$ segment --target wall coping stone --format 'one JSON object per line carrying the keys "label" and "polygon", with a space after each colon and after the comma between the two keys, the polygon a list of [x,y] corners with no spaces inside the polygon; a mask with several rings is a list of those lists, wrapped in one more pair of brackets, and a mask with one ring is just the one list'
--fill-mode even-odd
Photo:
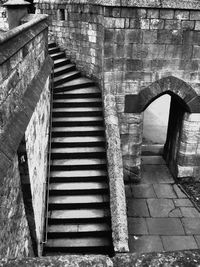
{"label": "wall coping stone", "polygon": [[199,10],[200,8],[200,1],[196,0],[51,0],[51,2],[48,0],[35,0],[34,3],[41,4],[39,3],[54,4],[87,4],[105,6],[111,6],[130,7],[151,8],[161,8],[166,9],[164,8],[177,9],[182,9]]}
{"label": "wall coping stone", "polygon": [[123,166],[121,148],[120,136],[119,129],[119,125],[116,106],[115,101],[115,96],[111,95],[104,95],[104,109],[105,127],[107,146],[107,154],[108,172],[110,191],[110,206],[111,210],[112,232],[113,244],[115,252],[129,252],[128,243],[128,229],[127,224],[126,205],[124,185],[123,172]]}
{"label": "wall coping stone", "polygon": [[1,33],[0,38],[0,64],[7,60],[20,49],[42,31],[46,28],[48,27],[48,25],[47,21],[48,15],[34,15],[36,16],[31,16],[31,20],[13,29],[6,32]]}
{"label": "wall coping stone", "polygon": [[112,259],[106,256],[98,255],[87,255],[83,256],[79,255],[57,256],[41,257],[33,258],[29,257],[29,258],[4,259],[0,259],[0,267],[43,267],[47,266],[56,267],[84,267],[88,266],[103,267],[131,267],[135,266],[139,267],[148,266],[156,266],[154,267],[162,266],[166,266],[170,267],[175,266],[197,266],[200,261],[200,253],[198,249],[194,250],[186,250],[170,252],[164,252],[142,253],[143,254],[135,253],[124,253],[116,254]]}

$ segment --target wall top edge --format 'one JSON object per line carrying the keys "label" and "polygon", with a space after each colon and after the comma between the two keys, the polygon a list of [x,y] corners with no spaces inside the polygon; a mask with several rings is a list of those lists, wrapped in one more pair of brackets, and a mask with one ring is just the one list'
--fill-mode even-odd
{"label": "wall top edge", "polygon": [[17,35],[21,34],[22,33],[35,25],[45,20],[47,20],[48,16],[48,15],[43,14],[41,15],[36,15],[31,17],[31,20],[13,29],[6,32],[1,33],[0,38],[0,45],[6,42],[11,39]]}
{"label": "wall top edge", "polygon": [[198,0],[34,0],[34,3],[41,4],[39,3],[54,4],[87,4],[105,6],[127,7],[131,7],[150,8],[161,8],[182,9],[199,10],[200,8],[200,1]]}

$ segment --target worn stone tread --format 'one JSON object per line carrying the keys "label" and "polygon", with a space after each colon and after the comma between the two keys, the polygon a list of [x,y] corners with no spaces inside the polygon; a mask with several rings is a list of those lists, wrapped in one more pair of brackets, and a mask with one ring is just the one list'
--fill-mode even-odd
{"label": "worn stone tread", "polygon": [[110,213],[108,209],[85,209],[81,208],[81,209],[60,210],[57,210],[49,211],[49,218],[54,219],[85,219],[104,218],[108,217]]}
{"label": "worn stone tread", "polygon": [[100,203],[104,203],[109,201],[108,196],[106,195],[96,195],[98,194],[92,195],[92,193],[89,195],[75,195],[57,196],[50,196],[49,201],[50,204],[81,204]]}
{"label": "worn stone tread", "polygon": [[87,190],[104,189],[108,189],[108,187],[107,183],[103,182],[69,182],[67,183],[51,183],[49,187],[50,190],[65,190],[70,192],[70,190],[78,190],[76,191]]}
{"label": "worn stone tread", "polygon": [[59,166],[63,166],[64,164],[64,166],[79,165],[77,166],[82,165],[101,165],[106,164],[106,160],[105,159],[97,158],[99,159],[95,158],[91,158],[93,159],[60,159],[52,160],[52,165],[54,166],[58,165]]}
{"label": "worn stone tread", "polygon": [[75,224],[68,224],[50,225],[48,228],[48,232],[66,233],[75,232],[105,232],[110,231],[110,226],[109,228],[108,224],[102,223],[84,223],[86,224],[81,223],[77,224],[73,223]]}
{"label": "worn stone tread", "polygon": [[83,238],[74,238],[66,239],[68,238],[58,239],[49,239],[47,243],[47,246],[54,247],[92,247],[105,246],[109,246],[110,244],[109,239],[107,238],[100,238],[90,237],[86,238],[87,237]]}

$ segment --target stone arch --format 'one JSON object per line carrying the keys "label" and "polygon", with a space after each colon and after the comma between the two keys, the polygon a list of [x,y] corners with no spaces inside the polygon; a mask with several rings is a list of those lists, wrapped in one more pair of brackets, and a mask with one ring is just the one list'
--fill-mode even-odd
{"label": "stone arch", "polygon": [[[200,153],[198,149],[200,142],[199,136],[200,118],[200,97],[190,85],[183,81],[173,76],[169,76],[161,79],[142,89],[138,95],[126,95],[125,100],[125,113],[132,113],[139,117],[139,122],[132,124],[130,129],[134,128],[134,135],[130,131],[128,141],[129,152],[128,159],[125,161],[124,168],[126,176],[134,180],[135,172],[140,179],[140,174],[142,138],[142,129],[138,126],[143,124],[143,119],[142,112],[155,100],[165,94],[171,95],[171,100],[167,136],[166,143],[165,141],[163,156],[172,174],[176,177],[180,177],[193,176],[196,169],[200,170]],[[138,136],[139,143],[134,143],[134,136]],[[133,146],[137,146],[138,154],[132,149]]]}
{"label": "stone arch", "polygon": [[184,104],[186,108],[189,113],[200,113],[200,98],[192,87],[182,80],[172,76],[168,76],[157,81],[140,91],[139,95],[126,95],[125,100],[125,113],[140,113],[146,109],[154,100],[162,95],[167,93],[174,97],[178,99],[180,103]]}

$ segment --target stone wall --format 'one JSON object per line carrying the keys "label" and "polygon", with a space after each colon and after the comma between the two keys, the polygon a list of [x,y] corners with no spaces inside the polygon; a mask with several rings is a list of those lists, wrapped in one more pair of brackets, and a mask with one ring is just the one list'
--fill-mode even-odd
{"label": "stone wall", "polygon": [[[26,131],[26,136],[30,183],[32,189],[33,209],[35,214],[36,240],[32,240],[39,246],[42,239],[42,223],[44,216],[44,196],[41,191],[45,192],[46,174],[47,142],[48,138],[49,86],[49,77],[51,73],[52,61],[48,55],[47,46],[47,33],[48,29],[47,16],[41,16],[28,16],[25,20],[28,22],[0,35],[0,160],[0,177],[1,187],[0,194],[3,198],[0,211],[3,217],[2,221],[2,233],[0,252],[1,256],[6,257],[16,257],[24,255],[31,255],[29,230],[34,232],[35,229],[29,229],[24,209],[24,205],[22,196],[17,159],[17,154],[19,146]],[[38,160],[45,164],[40,171],[40,167]],[[36,249],[35,255],[41,251]],[[34,140],[36,133],[38,136]],[[7,224],[8,220],[11,223]]]}
{"label": "stone wall", "polygon": [[49,15],[50,24],[49,29],[49,37],[51,41],[55,41],[71,60],[76,62],[77,66],[83,73],[96,79],[100,82],[102,79],[103,39],[104,39],[103,32],[103,26],[102,22],[103,16],[103,7],[92,5],[80,4],[72,3],[75,1],[63,2],[51,1],[51,3],[48,1],[43,2],[35,1],[36,5],[36,13],[44,13]]}
{"label": "stone wall", "polygon": [[35,220],[36,224],[36,236],[38,245],[42,243],[43,239],[43,235],[46,203],[45,202],[46,192],[47,166],[49,127],[50,101],[49,78],[48,78],[45,84],[44,89],[41,95],[34,112],[27,127],[25,134],[25,137],[27,153],[29,172],[30,181],[32,197],[32,202],[34,213]]}
{"label": "stone wall", "polygon": [[[124,168],[126,170],[132,168],[130,175],[135,176],[136,180],[140,175],[142,134],[143,126],[142,110],[135,112],[125,111],[125,100],[127,95],[138,96],[143,89],[148,87],[153,83],[167,77],[175,77],[184,82],[194,90],[198,97],[200,93],[199,79],[200,45],[200,5],[198,1],[150,1],[122,1],[118,0],[112,1],[96,1],[84,0],[52,1],[51,5],[47,0],[36,0],[37,13],[49,13],[51,22],[51,32],[50,37],[59,44],[69,57],[73,59],[86,74],[95,77],[100,85],[104,94],[111,94],[115,96],[119,119]],[[180,161],[176,155],[175,175],[184,176],[183,169],[188,169],[189,165]],[[194,159],[190,173],[194,176],[198,164]],[[161,89],[163,94],[168,91],[167,87]],[[149,98],[149,103],[153,100]],[[132,102],[133,107],[136,102]]]}
{"label": "stone wall", "polygon": [[26,219],[24,205],[22,195],[20,177],[18,166],[18,158],[15,154],[11,167],[8,169],[7,173],[0,182],[1,187],[0,200],[0,252],[1,258],[12,258],[21,257],[34,256],[30,236],[27,220]]}
{"label": "stone wall", "polygon": [[0,34],[2,31],[6,31],[8,30],[8,26],[7,17],[6,9],[7,8],[3,7],[3,3],[7,2],[5,0],[1,0],[0,3]]}

